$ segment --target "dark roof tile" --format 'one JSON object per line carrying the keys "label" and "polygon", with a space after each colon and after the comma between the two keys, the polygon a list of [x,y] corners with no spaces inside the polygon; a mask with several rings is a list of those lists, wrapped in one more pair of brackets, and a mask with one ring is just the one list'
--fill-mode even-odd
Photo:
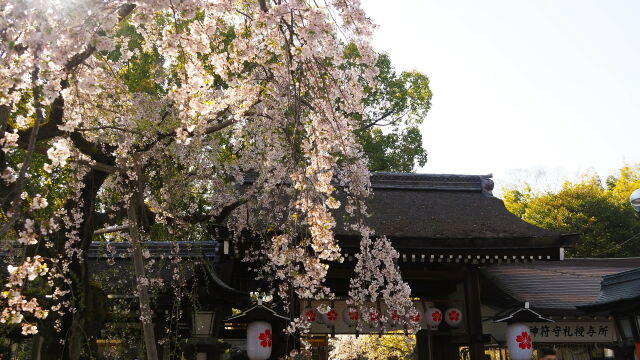
{"label": "dark roof tile", "polygon": [[[621,258],[619,259],[568,259],[561,261],[527,264],[504,264],[485,267],[481,268],[484,275],[508,295],[517,301],[522,302],[529,301],[532,308],[543,309],[574,309],[579,306],[591,303],[598,298],[601,280],[608,275],[635,268],[640,266],[640,258]],[[640,281],[638,281],[639,290],[640,292]]]}
{"label": "dark roof tile", "polygon": [[[373,173],[372,178],[373,195],[368,199],[367,204],[371,216],[366,222],[379,234],[394,238],[442,239],[448,241],[441,246],[455,246],[451,239],[467,239],[471,241],[466,246],[481,247],[488,243],[484,240],[506,239],[514,241],[504,242],[492,247],[557,247],[566,246],[567,239],[575,236],[541,228],[527,223],[508,211],[501,200],[491,195],[493,184],[489,175],[449,175],[386,173]],[[338,225],[336,231],[338,235],[357,235],[351,231],[345,231],[338,213]],[[401,241],[397,245],[402,247]]]}
{"label": "dark roof tile", "polygon": [[598,308],[603,306],[612,305],[616,303],[634,300],[640,300],[640,264],[637,268],[608,275],[603,277],[599,294],[593,303],[587,305],[585,308]]}

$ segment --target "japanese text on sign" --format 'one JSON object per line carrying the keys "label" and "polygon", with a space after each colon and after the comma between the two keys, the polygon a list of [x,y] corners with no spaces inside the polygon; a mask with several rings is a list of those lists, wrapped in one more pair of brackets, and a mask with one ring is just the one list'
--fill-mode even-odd
{"label": "japanese text on sign", "polygon": [[556,322],[554,323],[529,323],[530,330],[533,341],[542,342],[612,342],[616,340],[615,327],[612,322]]}

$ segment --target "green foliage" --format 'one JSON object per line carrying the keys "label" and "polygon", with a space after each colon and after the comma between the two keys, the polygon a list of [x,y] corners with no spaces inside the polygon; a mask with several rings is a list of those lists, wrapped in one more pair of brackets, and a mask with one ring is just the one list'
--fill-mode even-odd
{"label": "green foliage", "polygon": [[369,159],[371,171],[393,171],[410,172],[415,170],[416,166],[424,166],[427,160],[427,153],[422,144],[422,136],[418,127],[426,116],[431,104],[432,95],[427,76],[415,71],[405,71],[398,75],[393,68],[388,55],[382,53],[379,57],[376,65],[379,71],[377,78],[379,84],[377,88],[369,90],[363,102],[367,110],[367,117],[359,120],[361,125],[358,137]]}
{"label": "green foliage", "polygon": [[423,166],[427,160],[427,154],[422,145],[422,136],[417,126],[412,126],[399,130],[386,134],[379,128],[373,128],[360,134],[359,139],[368,157],[370,170],[375,171],[390,171],[409,172],[414,171],[416,164]]}
{"label": "green foliage", "polygon": [[616,176],[609,177],[604,186],[597,175],[584,175],[580,182],[574,183],[566,181],[559,192],[534,192],[526,183],[521,189],[511,188],[504,191],[504,203],[508,210],[528,222],[541,227],[569,233],[580,233],[580,239],[575,248],[569,250],[568,255],[576,257],[613,257],[640,256],[640,217],[629,204],[629,197],[632,191],[640,187],[640,165],[623,167]]}
{"label": "green foliage", "polygon": [[[54,212],[62,207],[71,190],[68,184],[71,180],[71,171],[70,164],[60,171],[50,173],[46,171],[44,166],[48,161],[47,156],[39,153],[34,153],[31,161],[30,170],[32,180],[27,182],[23,190],[25,202],[24,209],[25,212],[32,205],[34,196],[39,195],[47,200],[48,205],[46,208],[32,211],[32,219],[36,220],[46,226],[48,219],[52,217]],[[6,158],[7,164],[15,169],[19,169],[25,158],[26,151],[17,148],[16,150],[6,154]],[[6,247],[17,237],[11,232],[0,241],[1,244]],[[37,145],[48,148],[49,144],[42,142]],[[0,215],[4,221],[7,216],[3,213]]]}

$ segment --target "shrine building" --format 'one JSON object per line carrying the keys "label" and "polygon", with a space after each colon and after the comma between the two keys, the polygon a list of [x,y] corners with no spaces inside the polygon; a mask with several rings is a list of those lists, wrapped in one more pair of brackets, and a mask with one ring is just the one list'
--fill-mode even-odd
{"label": "shrine building", "polygon": [[[529,324],[532,347],[551,346],[573,354],[588,353],[587,359],[604,358],[604,348],[614,349],[621,340],[610,310],[600,307],[591,312],[579,307],[597,301],[600,291],[600,283],[604,276],[640,267],[640,259],[564,259],[565,249],[574,245],[579,236],[540,228],[525,222],[508,211],[501,200],[492,194],[493,186],[492,176],[389,173],[374,173],[371,177],[373,195],[367,201],[370,215],[366,222],[378,234],[389,238],[400,255],[398,264],[404,279],[411,287],[411,297],[424,320],[438,310],[440,319],[436,326],[427,321],[417,335],[416,360],[462,360],[507,359],[505,331],[507,325],[499,321],[528,312],[536,315]],[[193,280],[184,285],[196,288],[196,302],[172,298],[172,288],[154,295],[154,323],[160,333],[165,326],[173,326],[188,340],[180,344],[164,344],[159,351],[164,360],[178,347],[186,359],[218,359],[223,349],[231,347],[238,353],[247,349],[245,322],[258,316],[273,317],[273,336],[269,334],[270,359],[276,359],[298,345],[279,336],[281,316],[253,303],[249,295],[257,282],[241,260],[244,255],[242,248],[229,246],[228,238],[222,237],[211,241],[184,242],[174,256],[192,260],[193,266],[177,271]],[[337,297],[329,304],[336,315],[315,314],[308,339],[313,345],[313,359],[324,360],[328,359],[328,338],[343,334],[379,334],[375,324],[362,331],[357,330],[345,315],[349,279],[353,276],[360,236],[341,224],[342,215],[337,213],[336,235],[344,252],[345,262],[331,265],[326,281]],[[90,266],[99,272],[135,277],[129,270],[128,243],[103,244],[95,243],[89,252]],[[161,241],[144,241],[160,277],[170,278],[173,274],[162,265],[172,245]],[[108,291],[110,301],[127,298],[131,305],[131,316],[112,317],[106,322],[136,323],[136,299],[126,289],[131,283]],[[321,303],[314,301],[299,301],[298,306],[300,313]],[[169,324],[168,316],[178,306],[182,315],[176,324]],[[98,343],[105,354],[115,345],[102,338]],[[102,283],[111,283],[104,274]],[[385,304],[376,304],[381,313]],[[108,259],[116,265],[105,265]]]}

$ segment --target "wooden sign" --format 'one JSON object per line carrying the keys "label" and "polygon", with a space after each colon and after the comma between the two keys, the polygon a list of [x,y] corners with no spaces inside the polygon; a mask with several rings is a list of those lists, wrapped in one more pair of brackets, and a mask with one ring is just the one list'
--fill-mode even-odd
{"label": "wooden sign", "polygon": [[579,342],[597,342],[601,343],[614,342],[618,339],[613,321],[585,321],[583,322],[564,322],[542,323],[529,323],[531,336],[534,343],[539,342],[545,343],[560,342],[566,343]]}

